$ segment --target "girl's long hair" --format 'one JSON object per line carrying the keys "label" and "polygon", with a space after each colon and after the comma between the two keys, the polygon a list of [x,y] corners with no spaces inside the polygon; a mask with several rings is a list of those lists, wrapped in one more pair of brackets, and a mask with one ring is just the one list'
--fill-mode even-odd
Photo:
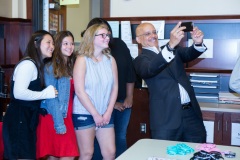
{"label": "girl's long hair", "polygon": [[62,43],[63,39],[66,37],[70,36],[74,43],[74,38],[73,34],[69,31],[59,31],[54,37],[55,49],[53,53],[52,62],[51,62],[53,66],[53,71],[54,75],[56,78],[67,77],[72,77],[73,73],[73,68],[75,56],[74,50],[71,56],[67,57],[67,61],[64,57],[61,51]]}
{"label": "girl's long hair", "polygon": [[23,58],[29,57],[33,60],[34,60],[38,71],[38,75],[40,76],[41,83],[41,87],[45,88],[44,73],[44,59],[42,57],[42,53],[40,48],[41,44],[42,41],[45,35],[50,35],[53,39],[53,36],[48,32],[44,30],[39,30],[32,34],[32,35],[29,41],[24,55]]}
{"label": "girl's long hair", "polygon": [[[104,28],[108,30],[109,30],[107,26],[108,25],[102,24],[95,24],[91,26],[85,31],[81,44],[80,42],[80,46],[78,52],[79,55],[83,55],[82,54],[88,57],[93,57],[94,49],[94,42],[95,36],[99,30]],[[109,48],[108,48],[105,49],[101,52],[109,58],[110,50]]]}

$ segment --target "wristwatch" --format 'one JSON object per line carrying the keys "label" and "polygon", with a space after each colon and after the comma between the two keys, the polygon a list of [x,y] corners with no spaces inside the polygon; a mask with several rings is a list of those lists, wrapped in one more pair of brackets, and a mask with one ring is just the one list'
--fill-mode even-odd
{"label": "wristwatch", "polygon": [[175,50],[175,49],[170,47],[169,43],[167,43],[166,46],[168,51],[171,52]]}

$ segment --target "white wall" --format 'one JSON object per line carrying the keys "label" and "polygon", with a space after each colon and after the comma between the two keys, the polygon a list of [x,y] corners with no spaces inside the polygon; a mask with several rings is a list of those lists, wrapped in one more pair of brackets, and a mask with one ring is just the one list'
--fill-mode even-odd
{"label": "white wall", "polygon": [[110,16],[113,17],[134,17],[155,16],[179,16],[202,15],[239,15],[240,13],[240,0],[203,0],[199,1],[193,0],[111,0],[110,3],[110,8],[111,8],[110,12]]}
{"label": "white wall", "polygon": [[27,17],[27,6],[26,2],[27,4],[26,0],[18,0],[18,12],[17,17],[20,18],[26,19]]}
{"label": "white wall", "polygon": [[[17,16],[21,16],[17,14],[20,14],[18,13],[19,7],[19,6],[17,5],[22,4],[17,0],[12,0],[12,9],[11,7],[12,13],[12,17],[10,18],[20,18]],[[20,0],[20,1],[21,1],[22,0]]]}
{"label": "white wall", "polygon": [[27,17],[26,0],[0,0],[0,15],[1,17],[14,18],[21,18],[26,19]]}

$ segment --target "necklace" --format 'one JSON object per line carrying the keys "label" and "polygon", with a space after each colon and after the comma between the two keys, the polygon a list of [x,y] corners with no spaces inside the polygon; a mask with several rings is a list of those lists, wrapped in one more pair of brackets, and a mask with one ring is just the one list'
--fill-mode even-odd
{"label": "necklace", "polygon": [[96,56],[93,56],[94,60],[97,62],[99,62],[101,59],[101,55],[103,54],[100,54]]}

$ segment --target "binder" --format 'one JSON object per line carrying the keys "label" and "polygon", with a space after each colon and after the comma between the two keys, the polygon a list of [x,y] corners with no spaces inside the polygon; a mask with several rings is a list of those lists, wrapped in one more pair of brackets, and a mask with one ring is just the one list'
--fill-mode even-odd
{"label": "binder", "polygon": [[191,85],[193,88],[198,102],[203,102],[218,103],[219,99],[219,92],[221,87],[220,84],[220,76],[219,74],[211,73],[190,73],[189,77],[190,79]]}

